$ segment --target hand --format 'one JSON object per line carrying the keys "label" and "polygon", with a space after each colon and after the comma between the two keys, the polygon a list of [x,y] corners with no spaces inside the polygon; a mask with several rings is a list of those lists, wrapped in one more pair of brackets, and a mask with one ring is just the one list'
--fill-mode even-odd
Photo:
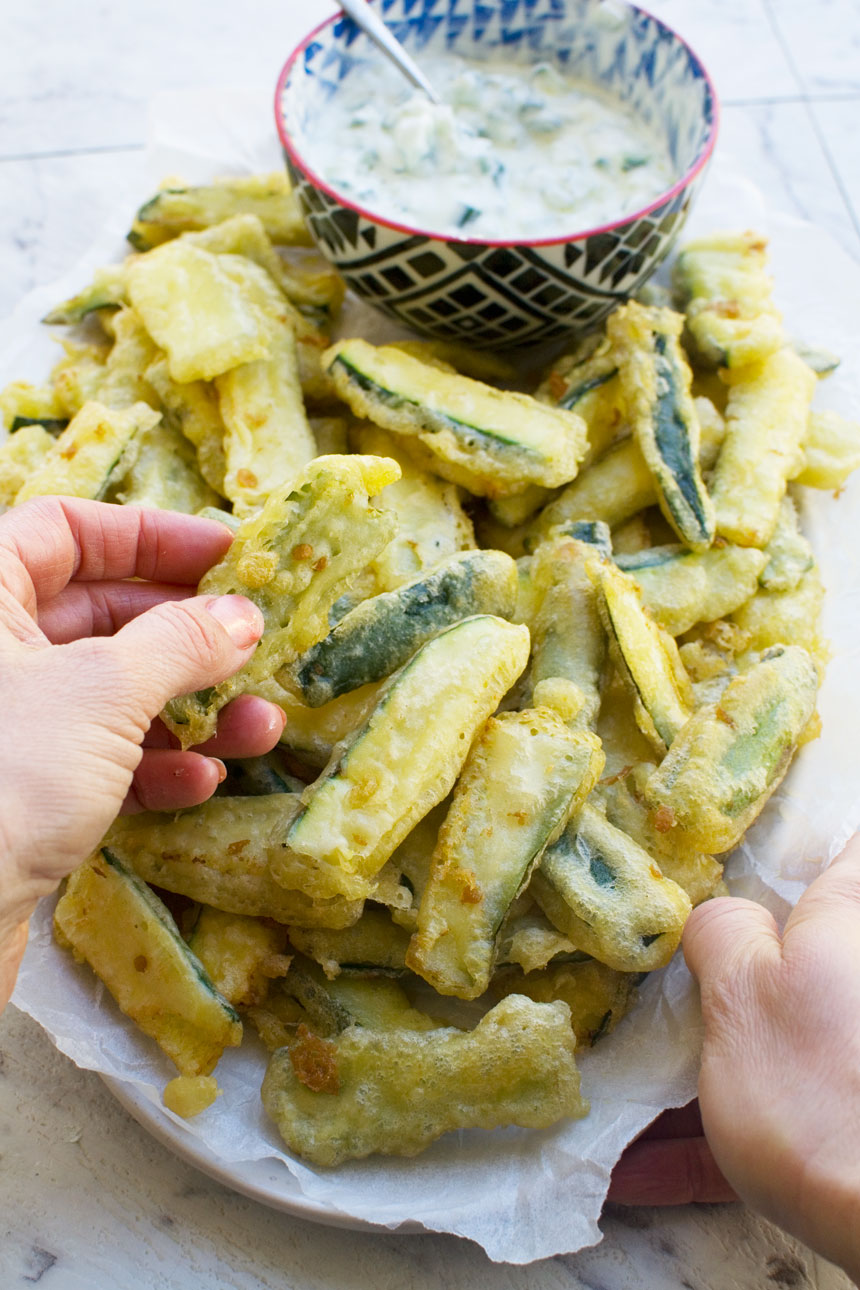
{"label": "hand", "polygon": [[[772,916],[755,902],[726,898],[706,902],[692,913],[684,933],[684,956],[701,986],[705,1039],[699,1088],[702,1124],[715,1164],[742,1200],[841,1266],[856,1280],[860,1277],[860,834],[800,898],[781,935]],[[703,1193],[719,1188],[718,1176],[702,1165],[703,1186],[694,1182],[678,1200],[720,1198]],[[636,1143],[631,1150],[650,1150],[652,1144]],[[624,1181],[624,1157],[618,1179]]]}
{"label": "hand", "polygon": [[248,660],[264,628],[260,611],[244,597],[196,597],[199,578],[230,547],[231,533],[219,523],[168,512],[48,496],[28,502],[0,517],[0,872],[0,1008],[8,998],[26,938],[26,923],[39,897],[49,892],[93,850],[120,810],[175,809],[209,798],[225,772],[217,755],[250,756],[270,750],[282,732],[285,717],[273,704],[245,695],[224,709],[217,735],[199,750],[182,752],[155,717],[170,697],[220,682]]}

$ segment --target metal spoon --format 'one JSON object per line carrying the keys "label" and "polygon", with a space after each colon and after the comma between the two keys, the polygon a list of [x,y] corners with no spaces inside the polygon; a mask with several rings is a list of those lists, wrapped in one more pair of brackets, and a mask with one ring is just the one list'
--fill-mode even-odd
{"label": "metal spoon", "polygon": [[441,104],[440,97],[397,39],[393,35],[381,19],[365,0],[340,0],[341,7],[414,85],[425,93],[434,104]]}

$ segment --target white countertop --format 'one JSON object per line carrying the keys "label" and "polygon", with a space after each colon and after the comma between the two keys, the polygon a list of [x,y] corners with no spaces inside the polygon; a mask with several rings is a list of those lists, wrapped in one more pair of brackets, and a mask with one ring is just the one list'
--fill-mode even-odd
{"label": "white countertop", "polygon": [[[41,1285],[48,1290],[197,1290],[287,1287],[293,1290],[720,1290],[846,1289],[845,1275],[740,1206],[703,1206],[672,1210],[607,1210],[604,1242],[594,1249],[521,1268],[491,1264],[479,1248],[453,1237],[380,1235],[335,1230],[286,1216],[233,1193],[178,1159],[138,1127],[95,1076],[71,1065],[30,1019],[9,1008],[0,1021],[0,1289]],[[149,191],[143,160],[147,102],[160,90],[251,84],[273,85],[287,52],[310,26],[334,7],[325,0],[252,0],[234,9],[210,0],[152,0],[142,8],[90,0],[4,0],[0,66],[0,317],[11,311],[21,294],[69,269],[119,202],[132,209]],[[653,0],[645,5],[683,33],[713,73],[724,106],[720,149],[760,186],[772,206],[805,217],[831,233],[860,260],[860,5],[848,0]]]}

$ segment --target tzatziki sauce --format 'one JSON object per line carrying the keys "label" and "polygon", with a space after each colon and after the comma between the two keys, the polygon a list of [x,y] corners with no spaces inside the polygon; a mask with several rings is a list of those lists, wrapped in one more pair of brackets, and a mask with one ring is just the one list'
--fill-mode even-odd
{"label": "tzatziki sauce", "polygon": [[441,235],[492,240],[559,238],[607,224],[650,204],[677,180],[666,142],[640,121],[631,108],[590,84],[567,77],[546,62],[528,66],[508,61],[479,62],[456,57],[426,56],[421,65],[443,102],[435,104],[384,63],[368,59],[353,66],[306,131],[307,161],[335,192],[381,218]]}

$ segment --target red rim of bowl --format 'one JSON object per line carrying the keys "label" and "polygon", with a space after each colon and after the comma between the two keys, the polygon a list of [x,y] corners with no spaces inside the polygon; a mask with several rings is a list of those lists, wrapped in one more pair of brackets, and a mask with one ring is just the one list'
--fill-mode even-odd
{"label": "red rim of bowl", "polygon": [[649,19],[683,46],[700,71],[710,93],[713,113],[710,131],[701,155],[674,185],[645,206],[606,224],[555,237],[538,239],[516,238],[497,239],[458,237],[397,222],[361,206],[345,197],[319,176],[300,154],[286,131],[282,103],[286,82],[301,54],[322,30],[347,16],[341,9],[313,28],[292,52],[283,67],[277,81],[274,102],[276,126],[282,146],[297,168],[306,174],[312,182],[338,204],[354,211],[369,221],[403,233],[444,242],[499,247],[514,245],[537,247],[569,243],[614,230],[645,216],[671,199],[688,186],[705,167],[714,149],[720,125],[720,104],[713,81],[701,59],[683,37],[659,18],[638,6],[622,0],[626,8]]}

